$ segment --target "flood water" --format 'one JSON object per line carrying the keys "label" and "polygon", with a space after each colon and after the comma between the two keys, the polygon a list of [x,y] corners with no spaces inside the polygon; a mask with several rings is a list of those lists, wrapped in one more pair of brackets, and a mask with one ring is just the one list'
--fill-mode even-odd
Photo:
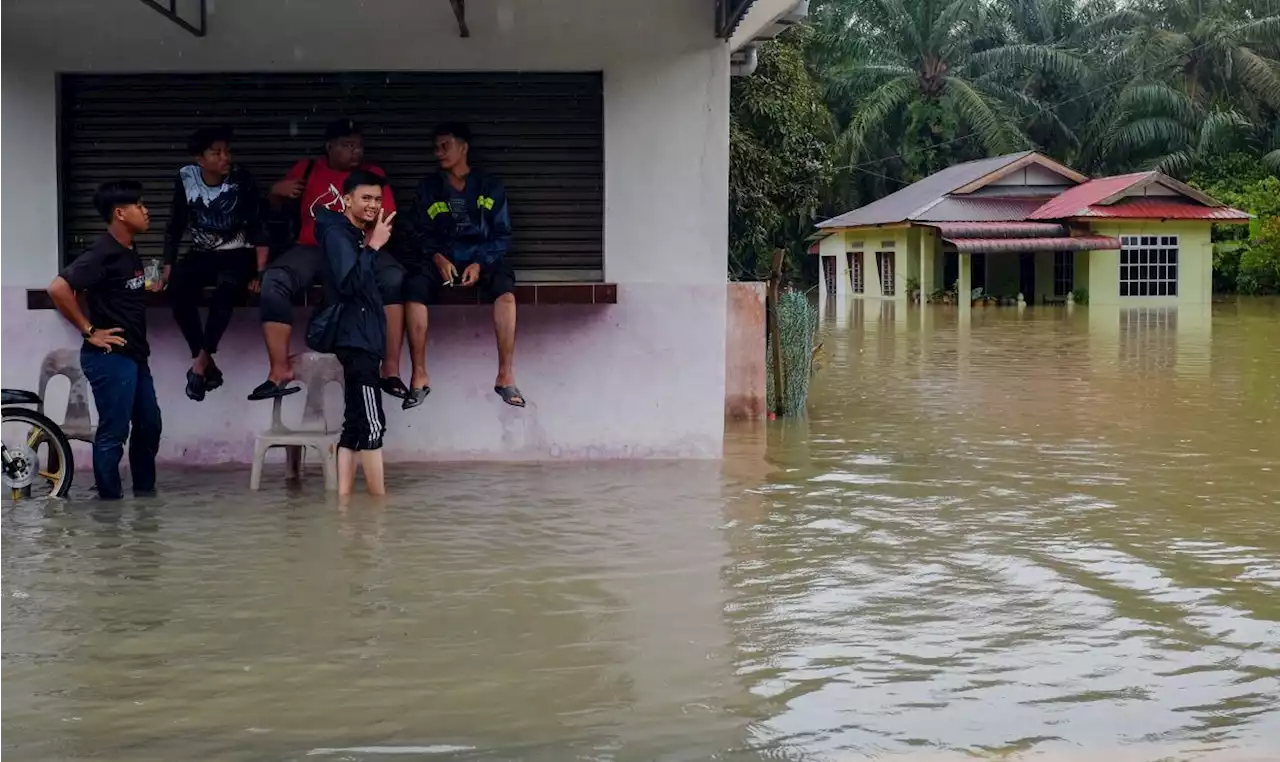
{"label": "flood water", "polygon": [[359,500],[342,510],[310,481],[298,493],[274,486],[250,497],[246,472],[170,474],[163,497],[104,507],[86,502],[6,506],[3,521],[3,752],[15,760],[971,760],[1280,760],[1280,303],[1217,304],[1212,313],[990,308],[963,322],[943,308],[901,312],[873,305],[827,316],[807,420],[729,429],[725,462],[396,467],[385,506]]}

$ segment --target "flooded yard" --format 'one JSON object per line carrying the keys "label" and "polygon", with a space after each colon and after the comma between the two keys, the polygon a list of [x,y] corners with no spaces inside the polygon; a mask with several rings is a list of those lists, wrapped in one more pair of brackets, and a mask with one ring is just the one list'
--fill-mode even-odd
{"label": "flooded yard", "polygon": [[903,312],[871,303],[824,316],[820,365],[806,420],[728,429],[725,462],[392,466],[391,498],[339,508],[314,479],[290,492],[270,473],[263,493],[247,493],[247,472],[167,474],[162,497],[103,506],[87,501],[6,506],[3,521],[4,752],[19,760],[731,760],[1274,760],[1280,750],[1280,302],[1217,304],[1211,313],[978,309],[967,323],[943,308]]}

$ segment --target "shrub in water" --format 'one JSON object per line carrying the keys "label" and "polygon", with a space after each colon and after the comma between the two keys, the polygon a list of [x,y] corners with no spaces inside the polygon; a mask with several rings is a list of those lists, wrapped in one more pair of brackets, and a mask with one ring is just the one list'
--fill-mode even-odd
{"label": "shrub in water", "polygon": [[[818,311],[805,294],[789,289],[779,296],[777,309],[784,368],[785,397],[783,401],[783,409],[786,415],[795,416],[804,415],[812,368],[812,349],[818,321]],[[778,407],[775,396],[772,337],[768,339],[766,350],[767,388],[767,402],[769,411],[777,411]]]}

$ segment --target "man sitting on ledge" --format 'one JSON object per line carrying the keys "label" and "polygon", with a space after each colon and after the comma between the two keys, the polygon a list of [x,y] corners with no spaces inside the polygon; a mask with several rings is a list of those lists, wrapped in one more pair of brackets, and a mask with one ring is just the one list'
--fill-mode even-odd
{"label": "man sitting on ledge", "polygon": [[[221,338],[230,324],[236,299],[245,288],[257,292],[257,278],[266,265],[268,252],[261,228],[259,194],[253,178],[244,167],[232,164],[231,131],[224,127],[201,127],[190,138],[187,151],[195,160],[178,170],[164,242],[164,281],[169,291],[173,315],[191,351],[192,365],[186,376],[185,394],[193,401],[204,401],[206,393],[223,386],[223,376],[214,359]],[[202,324],[198,310],[200,290],[207,286],[214,286],[206,321]],[[178,256],[181,238],[190,229],[192,247],[180,260]]]}
{"label": "man sitting on ledge", "polygon": [[494,300],[493,316],[498,352],[498,370],[494,390],[507,404],[523,408],[527,402],[516,385],[513,366],[516,330],[516,309],[513,268],[505,260],[512,234],[505,192],[497,178],[472,169],[469,163],[470,129],[463,123],[445,123],[435,128],[433,135],[439,170],[419,183],[413,221],[421,260],[405,282],[411,360],[413,366],[410,391],[402,406],[406,409],[421,404],[430,391],[426,360],[428,315],[426,305],[438,303],[442,288],[478,285],[483,295]]}
{"label": "man sitting on ledge", "polygon": [[[261,400],[291,394],[301,390],[289,384],[293,379],[289,350],[293,319],[293,299],[314,283],[323,258],[315,233],[315,218],[317,210],[326,209],[342,214],[346,209],[341,189],[352,170],[363,169],[385,177],[381,168],[363,162],[364,148],[361,129],[350,119],[340,119],[328,125],[325,134],[325,157],[300,160],[271,190],[270,200],[275,209],[300,200],[300,225],[296,245],[267,266],[262,274],[260,306],[264,337],[270,361],[269,377],[249,394],[249,400]],[[387,351],[381,369],[383,390],[402,399],[407,391],[398,376],[404,333],[404,307],[403,292],[405,269],[385,250],[378,255],[377,277],[387,320]],[[390,187],[386,187],[381,206],[389,213],[396,211]]]}

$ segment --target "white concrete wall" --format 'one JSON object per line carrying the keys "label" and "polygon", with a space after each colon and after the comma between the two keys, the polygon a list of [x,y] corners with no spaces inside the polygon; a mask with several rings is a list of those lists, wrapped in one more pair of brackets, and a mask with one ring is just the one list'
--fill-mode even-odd
{"label": "white concrete wall", "polygon": [[[518,366],[522,387],[541,408],[524,419],[524,434],[513,436],[509,422],[487,421],[480,428],[463,406],[441,413],[420,442],[406,444],[399,457],[547,457],[579,455],[719,456],[723,430],[728,198],[728,45],[714,37],[712,0],[581,1],[571,0],[472,0],[466,5],[472,38],[460,39],[448,3],[417,0],[267,0],[211,3],[208,37],[196,39],[142,3],[69,0],[6,0],[3,21],[3,271],[5,327],[4,384],[34,387],[34,362],[17,362],[9,347],[37,348],[28,340],[10,342],[18,316],[46,343],[75,342],[53,312],[25,312],[20,288],[45,286],[58,270],[56,74],[60,72],[422,70],[603,71],[604,85],[605,167],[605,278],[619,284],[619,306],[580,317],[574,310],[534,308],[522,311]],[[453,322],[433,323],[431,357],[479,356],[492,344],[473,308]],[[464,397],[491,398],[492,372],[475,373],[468,366],[456,379],[433,372],[434,387],[465,383]],[[201,436],[198,417],[167,435],[177,457]],[[244,444],[230,431],[218,457],[236,458]],[[181,384],[160,375],[182,374],[178,357],[172,370],[159,364],[157,379],[180,390]],[[161,396],[162,408],[187,406],[186,398]],[[253,338],[231,336],[230,343],[252,353]],[[166,312],[151,312],[152,329],[171,323]],[[237,317],[238,330],[251,330],[249,316]],[[202,415],[236,414],[206,406]],[[566,356],[569,336],[581,347]],[[435,342],[457,342],[438,354]]]}
{"label": "white concrete wall", "polygon": [[56,99],[55,76],[47,66],[9,55],[9,42],[6,35],[0,85],[0,113],[4,113],[0,136],[0,153],[3,157],[2,171],[6,190],[0,209],[0,283],[6,286],[46,285],[56,271],[59,234],[57,225],[59,204],[56,180]]}

